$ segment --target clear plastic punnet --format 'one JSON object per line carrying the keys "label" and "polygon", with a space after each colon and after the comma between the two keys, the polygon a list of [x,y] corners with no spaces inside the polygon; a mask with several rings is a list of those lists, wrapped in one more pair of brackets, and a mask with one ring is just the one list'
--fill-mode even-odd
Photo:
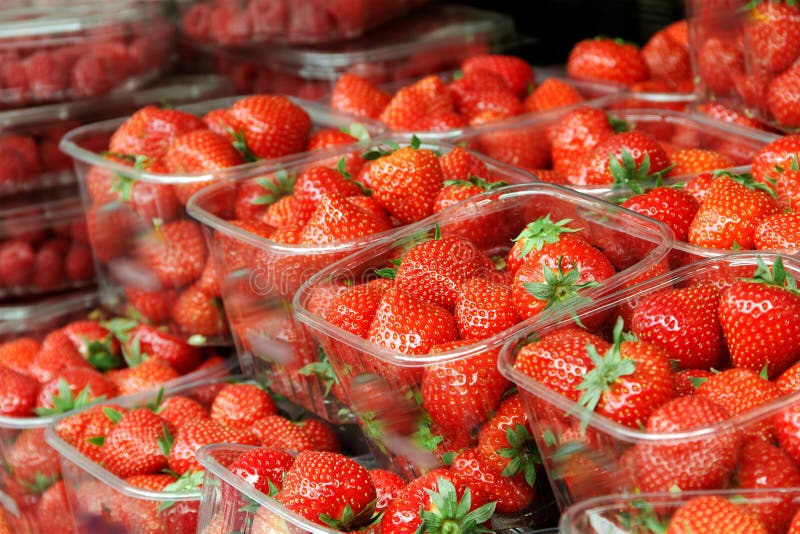
{"label": "clear plastic punnet", "polygon": [[[688,265],[600,299],[573,317],[566,316],[535,321],[509,340],[499,355],[499,371],[518,386],[546,471],[562,511],[578,501],[614,493],[667,492],[677,488],[684,490],[719,490],[731,486],[744,469],[752,469],[752,455],[790,458],[792,436],[790,420],[800,398],[789,379],[800,355],[800,344],[791,333],[779,347],[783,359],[769,352],[775,330],[791,331],[791,316],[779,317],[782,307],[773,305],[773,295],[783,293],[791,301],[791,283],[779,273],[778,258],[787,276],[800,277],[800,264],[795,258],[779,256],[773,253],[738,252]],[[633,359],[638,342],[650,347],[664,362],[674,388],[661,393],[642,389],[660,400],[648,410],[630,399],[625,406],[644,414],[635,424],[601,399],[594,410],[581,401],[581,389],[567,376],[562,383],[543,376],[539,363],[547,361],[552,368],[559,369],[558,350],[572,339],[581,339],[581,349],[593,344],[603,359],[613,351],[614,332],[632,332],[631,344],[622,341],[621,351]],[[760,328],[760,352],[746,349],[747,337],[736,338],[736,333],[745,328]],[[595,368],[581,352],[573,354],[575,370]],[[620,380],[635,387],[636,378],[623,373]],[[758,314],[745,306],[747,302],[760,308]],[[737,316],[743,317],[739,327],[731,327]],[[748,448],[750,442],[763,445],[761,449]],[[763,283],[774,274],[775,282]]]}
{"label": "clear plastic punnet", "polygon": [[514,37],[514,22],[509,16],[494,12],[456,5],[434,5],[414,15],[401,19],[360,39],[322,46],[306,47],[262,47],[255,50],[224,48],[204,41],[188,43],[189,50],[213,61],[218,72],[229,77],[238,92],[280,92],[314,100],[329,94],[338,78],[345,72],[362,76],[376,84],[384,84],[404,80],[457,68],[463,60],[474,55],[498,51]]}
{"label": "clear plastic punnet", "polygon": [[175,30],[165,11],[165,5],[157,3],[65,4],[54,6],[33,6],[5,9],[0,16],[0,56],[2,60],[0,71],[0,108],[28,106],[43,103],[90,98],[116,91],[129,92],[155,80],[166,72],[174,59]]}
{"label": "clear plastic punnet", "polygon": [[[202,223],[220,283],[224,306],[243,369],[277,393],[286,396],[289,400],[330,421],[349,420],[351,415],[341,401],[342,394],[325,356],[303,327],[292,318],[292,299],[300,286],[321,269],[355,252],[364,250],[393,238],[396,227],[354,239],[324,244],[291,244],[271,240],[257,225],[248,225],[233,213],[225,200],[256,187],[264,193],[265,180],[293,181],[305,172],[320,167],[336,169],[340,161],[360,160],[369,147],[403,146],[409,145],[409,137],[398,136],[374,141],[374,145],[355,150],[351,147],[315,156],[310,155],[293,163],[286,163],[278,170],[255,177],[223,182],[207,188],[193,197],[188,206],[189,214]],[[513,184],[529,183],[533,178],[528,173],[478,155],[486,166],[490,175],[481,178]],[[419,148],[434,150],[443,157],[456,147],[442,142],[422,142]]]}
{"label": "clear plastic punnet", "polygon": [[[98,282],[104,306],[121,313],[134,309],[152,321],[184,336],[200,335],[210,344],[228,340],[224,318],[205,324],[200,332],[185,321],[179,321],[171,310],[184,294],[202,280],[203,266],[208,262],[199,225],[190,219],[184,208],[191,195],[216,180],[258,177],[305,155],[299,153],[242,164],[216,171],[178,174],[163,174],[137,169],[132,159],[105,158],[102,151],[84,147],[86,140],[101,135],[110,136],[127,119],[115,119],[81,127],[68,133],[61,141],[61,149],[73,158],[86,210],[90,241],[98,267]],[[310,138],[322,130],[336,130],[358,124],[358,131],[367,138],[379,135],[383,130],[382,125],[369,121],[361,121],[311,102],[293,98],[293,103],[308,115],[311,125],[307,138],[302,142],[304,151]],[[191,259],[195,271],[177,279],[170,274],[158,277],[153,263],[176,257],[170,251],[182,244],[170,241],[169,236],[179,234],[189,238],[196,247]],[[201,117],[212,110],[228,108],[244,97],[239,96],[206,101],[176,108]],[[146,306],[158,296],[159,306]],[[160,246],[165,253],[148,254]],[[137,188],[143,195],[137,200]],[[357,146],[357,139],[353,137],[353,146]]]}
{"label": "clear plastic punnet", "polygon": [[[511,186],[474,197],[396,233],[391,240],[374,245],[326,268],[307,281],[294,298],[294,314],[325,351],[345,395],[344,400],[362,426],[378,460],[408,479],[447,463],[461,451],[477,445],[504,417],[514,417],[512,425],[519,433],[512,448],[530,453],[519,464],[534,465],[536,452],[518,396],[496,371],[497,353],[504,343],[540,315],[558,314],[557,310],[578,310],[604,295],[665,271],[671,236],[666,228],[626,210],[558,186],[537,183]],[[579,289],[551,307],[517,309],[518,316],[500,312],[509,326],[487,336],[461,328],[466,336],[448,333],[447,325],[452,323],[452,303],[435,304],[411,293],[436,286],[437,272],[465,272],[461,280],[454,275],[456,310],[469,286],[508,287],[506,295],[513,292],[522,269],[543,273],[547,270],[532,256],[511,275],[509,258],[513,240],[528,223],[542,224],[545,218],[579,234],[582,248],[606,255],[610,276],[594,286]],[[341,285],[360,291],[384,290],[373,316],[366,309],[354,322],[366,321],[367,334],[344,323],[331,322],[341,308],[335,301],[322,311],[315,311],[314,297]],[[439,246],[453,247],[448,255],[457,266],[451,271],[437,260],[429,268],[410,259],[429,247],[434,258]],[[508,509],[509,526],[524,524],[530,510]],[[469,272],[474,258],[495,259]],[[382,279],[393,266],[398,270],[394,278]],[[431,350],[423,344],[439,341]],[[410,271],[403,271],[408,260]]]}

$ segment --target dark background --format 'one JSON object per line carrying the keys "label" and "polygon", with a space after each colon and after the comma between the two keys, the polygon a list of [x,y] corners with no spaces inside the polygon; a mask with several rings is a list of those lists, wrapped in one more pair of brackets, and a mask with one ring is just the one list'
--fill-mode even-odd
{"label": "dark background", "polygon": [[457,0],[458,3],[506,13],[514,17],[517,31],[534,40],[509,51],[525,57],[532,64],[543,65],[564,63],[572,46],[581,39],[604,35],[621,38],[642,45],[656,30],[684,17],[684,2],[679,0],[465,0]]}

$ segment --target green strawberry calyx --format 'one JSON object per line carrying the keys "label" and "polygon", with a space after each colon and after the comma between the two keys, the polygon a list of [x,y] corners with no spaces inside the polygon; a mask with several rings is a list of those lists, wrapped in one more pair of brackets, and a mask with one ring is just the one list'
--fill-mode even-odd
{"label": "green strawberry calyx", "polygon": [[509,185],[508,183],[503,181],[493,182],[488,182],[483,178],[472,175],[466,180],[454,179],[444,181],[442,185],[452,187],[478,187],[486,191],[492,191]]}
{"label": "green strawberry calyx", "polygon": [[760,256],[756,258],[757,268],[752,278],[742,278],[743,281],[782,288],[796,295],[800,295],[800,290],[798,289],[796,280],[791,274],[787,272],[783,264],[782,257],[777,255],[771,269]]}
{"label": "green strawberry calyx", "polygon": [[259,158],[253,153],[251,148],[248,145],[244,133],[240,131],[235,131],[229,127],[228,132],[233,139],[232,144],[235,149],[239,152],[245,162],[254,162],[259,161]]}
{"label": "green strawberry calyx", "polygon": [[337,166],[337,170],[342,177],[347,181],[352,183],[358,187],[363,195],[368,196],[372,196],[372,190],[368,188],[365,184],[360,181],[354,179],[350,173],[348,172],[346,167],[347,163],[346,159],[347,158],[343,157],[338,160]]}
{"label": "green strawberry calyx", "polygon": [[490,502],[472,511],[472,498],[470,489],[466,488],[460,501],[452,481],[440,476],[437,480],[438,491],[430,489],[425,490],[429,495],[432,509],[422,509],[420,514],[421,522],[415,534],[473,534],[494,532],[484,526],[494,513],[496,506],[496,502]]}
{"label": "green strawberry calyx", "polygon": [[537,465],[542,463],[538,449],[530,433],[525,425],[521,424],[506,429],[506,438],[510,446],[496,451],[498,455],[511,460],[502,471],[502,476],[507,477],[513,477],[523,472],[526,483],[532,487],[535,485],[536,477],[536,469]]}
{"label": "green strawberry calyx", "polygon": [[607,116],[609,124],[614,132],[619,133],[623,133],[631,130],[631,127],[629,123],[621,119],[609,115]]}
{"label": "green strawberry calyx", "polygon": [[[181,476],[174,482],[166,486],[162,491],[166,493],[186,494],[197,493],[202,486],[204,477],[204,471],[188,471]],[[160,512],[164,511],[176,504],[176,501],[167,501],[162,502],[157,509]]]}
{"label": "green strawberry calyx", "polygon": [[622,377],[633,374],[636,370],[636,361],[623,357],[621,353],[621,345],[623,341],[630,341],[634,339],[630,334],[623,333],[623,320],[620,316],[615,324],[613,332],[613,345],[601,356],[592,342],[587,343],[587,352],[595,367],[586,373],[582,382],[574,388],[583,391],[578,403],[588,409],[582,420],[582,432],[587,428],[589,414],[594,411],[604,393]]}
{"label": "green strawberry calyx", "polygon": [[520,258],[524,258],[534,250],[541,250],[545,244],[552,244],[558,242],[562,234],[579,232],[582,229],[575,229],[565,226],[572,222],[572,219],[563,219],[553,223],[549,214],[535,220],[527,225],[513,241],[519,241],[524,240],[523,247],[519,254]]}
{"label": "green strawberry calyx", "polygon": [[767,184],[758,181],[749,173],[736,174],[726,170],[718,170],[713,173],[714,178],[725,177],[753,191],[761,191],[766,193],[773,198],[777,198],[777,194],[772,187]]}
{"label": "green strawberry calyx", "polygon": [[58,390],[52,397],[53,408],[48,408],[40,407],[35,409],[35,413],[40,416],[44,416],[64,413],[87,406],[90,402],[104,399],[105,397],[91,398],[91,389],[89,385],[85,386],[77,395],[73,394],[70,384],[61,377],[57,382]]}
{"label": "green strawberry calyx", "polygon": [[333,368],[327,355],[323,348],[319,346],[318,351],[318,361],[307,364],[300,369],[299,373],[304,376],[316,376],[325,387],[325,389],[323,397],[327,398],[333,388],[339,381],[334,372]]}
{"label": "green strawberry calyx", "polygon": [[553,271],[548,265],[542,265],[544,282],[527,282],[522,285],[528,293],[535,298],[546,303],[544,310],[548,310],[552,313],[568,310],[577,324],[583,326],[577,315],[577,310],[583,306],[591,302],[590,298],[579,295],[581,290],[599,286],[598,282],[592,280],[587,282],[579,283],[580,271],[573,261],[571,269],[565,273],[563,269],[564,256],[559,256],[557,266],[557,270]]}
{"label": "green strawberry calyx", "polygon": [[290,175],[284,168],[275,173],[272,177],[263,177],[255,180],[258,185],[265,189],[266,193],[257,197],[250,202],[255,205],[270,205],[276,202],[282,197],[287,196],[293,192],[294,187],[297,176],[294,174]]}
{"label": "green strawberry calyx", "polygon": [[346,505],[342,513],[342,517],[338,519],[327,514],[320,514],[319,519],[325,524],[339,531],[347,532],[358,529],[362,526],[370,523],[373,518],[376,503],[373,501],[356,514],[350,505]]}
{"label": "green strawberry calyx", "polygon": [[651,189],[661,186],[663,182],[663,176],[672,169],[674,165],[665,168],[651,174],[650,170],[651,162],[649,154],[645,155],[641,163],[637,166],[636,162],[631,152],[627,149],[623,149],[618,157],[614,154],[609,154],[609,169],[614,180],[612,188],[616,190],[629,190],[636,194],[641,194]]}
{"label": "green strawberry calyx", "polygon": [[390,155],[400,148],[399,144],[393,141],[386,141],[382,144],[373,146],[362,154],[362,158],[367,161],[371,161]]}
{"label": "green strawberry calyx", "polygon": [[86,348],[86,359],[94,368],[102,371],[106,371],[118,368],[122,365],[123,361],[119,354],[115,354],[112,348],[112,341],[108,335],[106,340],[92,340],[85,336],[83,338]]}
{"label": "green strawberry calyx", "polygon": [[366,126],[360,123],[353,123],[341,127],[340,131],[354,137],[358,140],[359,145],[364,146],[368,145],[371,141],[371,136],[369,131]]}
{"label": "green strawberry calyx", "polygon": [[629,531],[641,531],[650,532],[654,534],[664,534],[668,531],[669,523],[664,521],[660,520],[652,505],[647,501],[643,499],[636,499],[630,502],[632,510],[618,513],[621,526]]}

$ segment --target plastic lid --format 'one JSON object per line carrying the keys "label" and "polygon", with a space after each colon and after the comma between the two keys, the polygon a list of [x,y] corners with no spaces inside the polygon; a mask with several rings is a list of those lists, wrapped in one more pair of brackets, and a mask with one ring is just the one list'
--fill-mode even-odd
{"label": "plastic lid", "polygon": [[0,337],[22,331],[29,331],[35,323],[44,323],[56,318],[84,310],[89,310],[97,306],[99,302],[99,297],[97,291],[80,291],[82,292],[56,295],[44,300],[38,299],[31,303],[0,306]]}

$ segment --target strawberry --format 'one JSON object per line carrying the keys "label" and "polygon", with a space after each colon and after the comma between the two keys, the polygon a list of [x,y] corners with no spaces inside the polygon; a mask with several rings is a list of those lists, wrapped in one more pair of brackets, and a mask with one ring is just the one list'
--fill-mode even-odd
{"label": "strawberry", "polygon": [[332,452],[340,452],[342,448],[337,435],[332,427],[319,419],[304,419],[296,423],[312,440],[314,450],[320,450]]}
{"label": "strawberry", "polygon": [[237,429],[225,426],[213,419],[197,419],[186,424],[178,430],[168,456],[169,468],[181,476],[188,471],[203,469],[195,457],[196,452],[201,446],[212,443],[226,443],[248,445],[260,445],[259,441],[249,430]]}
{"label": "strawberry", "polygon": [[392,229],[384,219],[371,212],[360,208],[336,193],[328,193],[321,197],[317,206],[302,231],[300,237],[301,244],[328,244],[353,240]]}
{"label": "strawberry", "polygon": [[122,364],[120,344],[110,331],[95,320],[84,320],[70,323],[60,329],[72,342],[79,353],[95,368],[103,371],[118,367]]}
{"label": "strawberry", "polygon": [[117,388],[105,375],[91,368],[79,367],[71,367],[61,371],[57,377],[43,384],[37,399],[37,414],[42,415],[66,412],[76,408],[82,407],[90,401],[97,399],[111,399],[117,395]]}
{"label": "strawberry", "polygon": [[686,396],[694,394],[697,387],[695,384],[709,378],[715,374],[711,371],[700,369],[686,369],[675,373],[673,377],[677,396]]}
{"label": "strawberry", "polygon": [[524,229],[513,239],[514,244],[506,257],[507,272],[514,275],[533,250],[539,251],[547,244],[557,243],[562,235],[581,231],[567,225],[573,221],[569,219],[564,219],[554,223],[550,218],[550,213],[526,225]]}
{"label": "strawberry", "polygon": [[337,81],[333,89],[330,104],[333,109],[352,115],[377,119],[390,100],[390,96],[366,79],[346,72]]}
{"label": "strawberry", "polygon": [[[759,376],[752,370],[735,368],[726,370],[712,376],[705,380],[697,387],[696,394],[704,397],[727,409],[733,415],[747,412],[777,399],[782,396],[780,389],[774,384]],[[770,420],[766,420],[750,426],[745,429],[745,437],[754,437],[767,441],[773,441],[776,435]]]}
{"label": "strawberry", "polygon": [[518,394],[514,394],[504,399],[494,414],[479,430],[477,451],[484,464],[494,471],[508,477],[522,475],[529,486],[533,487],[535,481],[536,467],[540,462],[538,450],[530,432],[529,422],[521,400]]}
{"label": "strawberry", "polygon": [[789,168],[783,168],[776,166],[776,170],[779,171],[775,180],[775,188],[778,198],[778,202],[782,209],[795,212],[800,211],[800,171],[798,170],[797,157],[792,154]]}
{"label": "strawberry", "polygon": [[581,93],[569,83],[563,80],[556,78],[548,78],[536,87],[531,94],[526,97],[523,103],[523,107],[526,112],[538,112],[573,105],[583,101],[584,99]]}
{"label": "strawberry", "polygon": [[199,335],[205,338],[214,338],[224,335],[227,329],[221,302],[218,298],[208,296],[197,283],[184,290],[179,296],[172,307],[172,318],[174,322],[183,332],[193,335]]}
{"label": "strawberry", "polygon": [[98,463],[102,462],[103,457],[102,446],[108,433],[113,429],[118,419],[116,415],[127,413],[127,409],[117,405],[96,405],[60,421],[56,429],[60,437],[72,445],[85,456]]}
{"label": "strawberry", "polygon": [[33,248],[29,242],[14,240],[10,240],[0,244],[0,284],[6,287],[23,287],[29,284],[33,275],[33,269],[35,262],[35,253]]}
{"label": "strawberry", "polygon": [[149,159],[156,159],[164,156],[175,140],[183,135],[206,127],[202,120],[188,113],[173,109],[160,109],[154,106],[146,106],[129,117],[114,133],[109,142],[109,151],[113,153],[147,157]]}
{"label": "strawberry", "polygon": [[141,323],[123,334],[128,339],[123,347],[132,363],[138,363],[144,354],[167,363],[180,373],[185,374],[195,369],[200,362],[203,356],[201,349],[191,345],[182,339],[148,324]]}
{"label": "strawberry", "polygon": [[[89,239],[95,258],[101,262],[108,262],[115,259],[127,256],[130,252],[133,238],[143,227],[141,219],[128,205],[120,203],[114,203],[105,205],[91,207],[87,212],[87,226]],[[2,252],[0,252],[0,270],[3,264]]]}
{"label": "strawberry", "polygon": [[400,476],[393,472],[382,469],[370,469],[369,475],[376,490],[376,495],[375,512],[379,513],[386,509],[391,502],[400,494],[407,484]]}
{"label": "strawberry", "polygon": [[154,389],[156,387],[178,378],[180,375],[176,370],[163,360],[155,358],[149,358],[132,368],[118,371],[122,375],[115,381],[120,395],[128,395]]}
{"label": "strawberry", "polygon": [[653,180],[658,186],[661,175],[669,170],[670,159],[663,147],[656,138],[646,132],[632,131],[612,135],[594,149],[576,175],[569,176],[570,182],[578,185],[595,184],[617,184],[631,188],[635,192],[640,192],[640,188],[647,187]]}
{"label": "strawberry", "polygon": [[435,304],[418,301],[395,286],[385,292],[378,307],[367,337],[372,343],[405,354],[427,354],[434,346],[456,340],[457,336],[455,320],[447,310]]}
{"label": "strawberry", "polygon": [[[506,89],[497,91],[486,91],[475,93],[468,93],[462,99],[458,110],[464,115],[471,124],[481,124],[485,122],[490,122],[518,115],[524,111],[520,99],[511,91]],[[492,118],[489,120],[483,120],[488,116]]]}
{"label": "strawberry", "polygon": [[769,249],[781,249],[791,253],[800,251],[800,212],[789,212],[785,213],[779,213],[764,217],[754,230],[754,245],[756,249],[764,250]]}
{"label": "strawberry", "polygon": [[485,339],[501,332],[515,325],[519,322],[512,300],[511,288],[507,285],[482,278],[472,278],[461,284],[455,302],[454,313],[459,333],[463,339]]}
{"label": "strawberry", "polygon": [[236,132],[241,136],[247,151],[257,158],[275,158],[301,152],[305,146],[311,127],[311,118],[305,110],[284,96],[272,95],[256,95],[239,99],[229,110],[230,122]]}
{"label": "strawberry", "polygon": [[95,268],[91,248],[84,243],[72,242],[66,254],[64,269],[68,279],[77,282],[88,282],[94,280],[95,276]]}
{"label": "strawberry", "polygon": [[672,169],[667,174],[667,176],[678,176],[734,167],[734,162],[728,157],[714,150],[697,148],[688,148],[675,151],[670,155],[673,165]]}
{"label": "strawberry", "polygon": [[691,498],[677,510],[670,520],[667,530],[667,534],[688,534],[698,532],[716,533],[731,532],[745,532],[755,534],[766,534],[767,530],[759,519],[743,510],[743,506],[738,506],[732,502],[722,497],[714,495],[705,495]]}
{"label": "strawberry", "polygon": [[627,85],[646,79],[648,75],[647,66],[640,52],[636,46],[617,39],[599,37],[594,39],[586,39],[577,43],[570,52],[567,62],[567,74],[572,78],[617,82]]}
{"label": "strawberry", "polygon": [[155,407],[155,413],[167,422],[170,428],[180,429],[183,425],[196,419],[206,418],[210,417],[208,411],[197,401],[191,398],[179,395],[174,395],[165,399]]}
{"label": "strawberry", "polygon": [[41,290],[50,290],[63,286],[65,282],[64,265],[63,260],[69,247],[69,243],[61,239],[52,239],[41,244],[34,260],[32,285]]}
{"label": "strawberry", "polygon": [[38,380],[42,384],[50,381],[57,377],[65,368],[78,367],[91,368],[88,362],[82,357],[68,337],[60,330],[54,330],[47,335],[42,342],[42,346],[30,366],[29,374]]}
{"label": "strawberry", "polygon": [[395,286],[399,291],[416,300],[433,304],[452,310],[458,295],[459,286],[468,279],[481,275],[485,264],[482,260],[483,255],[471,241],[454,235],[446,235],[416,245],[404,255],[395,275]]}
{"label": "strawberry", "polygon": [[35,379],[4,366],[0,366],[0,379],[5,380],[3,389],[0,392],[0,415],[8,417],[33,417],[35,414],[35,409],[37,405],[37,399],[40,389],[40,385]]}
{"label": "strawberry", "polygon": [[444,180],[460,180],[469,181],[472,177],[485,178],[489,178],[489,169],[484,162],[466,150],[460,147],[456,147],[439,159]]}
{"label": "strawberry", "polygon": [[706,172],[697,175],[689,180],[684,187],[684,190],[692,195],[698,203],[702,203],[715,178],[714,173]]}
{"label": "strawberry", "polygon": [[[474,355],[425,367],[422,375],[421,388],[422,407],[429,413],[431,418],[447,436],[457,436],[461,433],[469,433],[487,420],[498,405],[504,392],[510,387],[510,383],[497,370],[497,361],[498,351],[491,350]],[[445,352],[469,345],[473,341],[457,341],[450,343],[436,346],[432,349],[433,353]]]}
{"label": "strawberry", "polygon": [[777,387],[785,394],[790,394],[800,390],[800,362],[793,365],[786,370],[778,377],[774,381]]}
{"label": "strawberry", "polygon": [[35,358],[41,347],[41,343],[36,338],[22,336],[0,343],[0,366],[8,368],[22,374],[29,375],[29,367]]}
{"label": "strawberry", "polygon": [[359,140],[346,131],[338,129],[331,128],[317,131],[309,138],[304,151],[309,151],[322,149],[342,145],[354,144]]}
{"label": "strawberry", "polygon": [[300,452],[306,450],[315,450],[315,445],[313,440],[310,435],[292,421],[282,416],[274,414],[266,416],[255,421],[250,427],[251,432],[266,446],[286,451]]}
{"label": "strawberry", "polygon": [[770,2],[754,4],[747,15],[743,29],[745,48],[752,64],[750,68],[755,71],[766,73],[780,73],[790,67],[800,53],[800,12],[795,5],[789,2]]}
{"label": "strawberry", "polygon": [[690,225],[699,207],[699,203],[692,194],[683,189],[661,186],[631,197],[622,204],[623,207],[657,220],[664,223],[671,228],[677,241],[686,242]]}
{"label": "strawberry", "polygon": [[155,231],[144,239],[140,245],[140,253],[145,263],[161,282],[170,287],[179,287],[191,283],[201,275],[207,261],[208,253],[200,225],[194,221],[186,220],[180,220],[156,227]]}
{"label": "strawberry", "polygon": [[381,534],[410,534],[419,531],[437,534],[445,530],[444,525],[449,525],[465,534],[473,534],[482,531],[485,523],[494,515],[495,503],[486,503],[487,497],[470,487],[465,478],[458,474],[442,469],[434,469],[408,484],[385,510],[381,526]]}
{"label": "strawberry", "polygon": [[[345,531],[357,528],[368,523],[372,516],[377,495],[374,486],[366,469],[351,459],[341,454],[321,451],[304,451],[297,455],[293,464],[284,477],[281,491],[276,494],[275,498],[290,510],[313,522]],[[317,489],[312,496],[306,491],[309,486]],[[339,480],[347,480],[347,485],[338,484]]]}
{"label": "strawberry", "polygon": [[60,478],[60,466],[58,453],[47,444],[44,438],[44,428],[28,428],[20,431],[14,442],[9,444],[4,455],[7,469],[20,484],[28,491],[38,494],[44,491]]}
{"label": "strawberry", "polygon": [[233,128],[230,123],[230,120],[227,109],[213,109],[205,114],[202,119],[208,129],[223,136],[231,135]]}
{"label": "strawberry", "polygon": [[763,129],[763,125],[756,120],[743,114],[738,111],[719,102],[702,102],[693,107],[694,110],[716,119],[757,129]]}
{"label": "strawberry", "polygon": [[731,40],[721,37],[711,37],[704,41],[699,47],[696,63],[696,68],[698,76],[708,89],[717,95],[722,96],[730,94],[733,86],[733,75],[744,71],[744,58],[739,46]]}
{"label": "strawberry", "polygon": [[365,339],[368,335],[370,327],[384,294],[393,284],[390,280],[382,279],[377,279],[367,283],[354,286],[333,300],[324,315],[324,319],[334,325]]}
{"label": "strawberry", "polygon": [[800,157],[800,134],[792,134],[783,136],[763,146],[753,158],[751,171],[754,179],[759,182],[769,185],[770,179],[775,177],[776,167],[787,170],[792,168],[793,161]]}
{"label": "strawberry", "polygon": [[167,466],[167,459],[165,455],[170,437],[170,432],[166,421],[146,408],[138,408],[124,414],[114,414],[113,419],[120,415],[117,423],[106,436],[102,447],[103,463],[104,467],[119,477],[124,478],[135,475],[155,474]]}
{"label": "strawberry", "polygon": [[[654,33],[641,50],[641,55],[646,65],[651,78],[665,81],[670,84],[674,85],[680,81],[691,79],[692,75],[688,43],[674,38],[676,30],[674,25],[670,30],[665,28]],[[688,33],[688,23],[684,19],[673,24],[683,26],[683,31]]]}
{"label": "strawberry", "polygon": [[[785,452],[771,444],[758,439],[751,439],[746,441],[742,447],[740,463],[735,476],[739,488],[746,489],[779,488],[797,487],[800,482],[800,469],[794,461]],[[776,534],[785,534],[797,507],[790,497],[776,492],[769,495],[769,501],[751,504],[744,507],[754,516],[763,522],[768,532]]]}
{"label": "strawberry", "polygon": [[[800,293],[797,289],[795,279],[784,270],[782,262],[778,256],[771,270],[759,257],[758,267],[752,279],[742,279],[723,291],[719,307],[719,318],[733,365],[758,372],[767,366],[767,374],[771,379],[800,359],[800,328],[798,324],[800,308]],[[752,335],[753,331],[760,333],[757,345]]]}
{"label": "strawberry", "polygon": [[638,339],[661,346],[668,352],[671,359],[676,360],[680,369],[698,369],[718,367],[722,361],[724,353],[722,331],[717,312],[721,294],[711,283],[696,286],[653,293],[644,297],[637,303],[631,318],[631,330]]}
{"label": "strawberry", "polygon": [[582,301],[579,292],[597,286],[599,282],[614,275],[615,271],[608,259],[598,250],[582,239],[563,234],[559,241],[543,246],[541,250],[530,253],[515,273],[512,285],[512,296],[518,315],[523,319],[532,317],[544,310],[580,305]]}
{"label": "strawberry", "polygon": [[294,457],[289,453],[273,448],[262,447],[246,451],[227,467],[230,472],[251,484],[260,492],[272,496],[280,490],[284,476],[294,462]]}
{"label": "strawberry", "polygon": [[177,137],[171,144],[164,158],[168,170],[172,173],[192,173],[218,170],[241,165],[244,161],[228,139],[209,130],[197,130]]}
{"label": "strawberry", "polygon": [[766,186],[757,182],[750,175],[735,175],[728,172],[718,173],[697,212],[689,228],[688,243],[706,247],[727,249],[736,248],[753,249],[755,228],[762,219],[779,211],[774,192]]}
{"label": "strawberry", "polygon": [[[635,445],[633,455],[639,485],[644,492],[665,491],[676,486],[685,491],[700,489],[714,489],[722,487],[737,466],[743,433],[738,429],[730,429],[699,439],[645,443]],[[645,431],[655,433],[677,433],[687,430],[714,425],[730,418],[728,410],[705,398],[697,395],[691,395],[686,397],[678,397],[655,409],[647,422]]]}
{"label": "strawberry", "polygon": [[64,482],[59,480],[52,485],[43,493],[39,502],[36,508],[36,515],[39,531],[44,532],[62,532],[65,534],[75,534],[75,528],[71,520],[71,514],[66,495]]}
{"label": "strawberry", "polygon": [[420,128],[420,123],[428,118],[453,112],[454,108],[453,98],[442,80],[437,76],[429,76],[399,90],[392,98],[380,114],[379,119],[394,130],[414,130]]}
{"label": "strawberry", "polygon": [[558,121],[551,132],[552,148],[552,156],[554,167],[559,173],[564,174],[573,166],[573,162],[593,150],[617,131],[624,131],[623,123],[612,119],[603,111],[597,108],[589,107],[578,107],[568,113]]}
{"label": "strawberry", "polygon": [[483,92],[510,90],[509,85],[500,74],[484,69],[472,69],[467,72],[457,71],[454,76],[454,80],[449,84],[449,89],[457,108],[461,105],[462,100],[468,95]]}
{"label": "strawberry", "polygon": [[503,79],[510,90],[518,96],[526,95],[535,82],[535,74],[532,68],[523,59],[513,56],[494,54],[485,54],[471,57],[462,63],[461,68],[465,75],[475,71],[486,70],[495,73]]}
{"label": "strawberry", "polygon": [[771,80],[766,89],[766,94],[764,98],[766,102],[765,106],[770,114],[774,119],[778,123],[784,128],[795,128],[800,126],[800,115],[795,106],[795,101],[793,97],[800,86],[800,72],[797,68],[793,67]]}
{"label": "strawberry", "polygon": [[388,155],[380,157],[370,164],[370,184],[376,199],[394,216],[404,224],[412,223],[432,214],[434,201],[443,184],[443,173],[436,154],[431,150],[418,148],[418,143],[414,142],[410,147],[401,148]]}
{"label": "strawberry", "polygon": [[669,353],[659,346],[641,341],[629,341],[622,331],[623,321],[619,318],[614,328],[613,344],[602,356],[593,345],[586,348],[595,367],[586,373],[583,381],[575,388],[582,391],[578,403],[589,409],[623,425],[636,428],[643,425],[653,411],[676,396],[669,361]]}
{"label": "strawberry", "polygon": [[298,220],[301,224],[307,222],[323,195],[333,193],[345,196],[361,195],[361,190],[357,184],[335,170],[327,167],[316,166],[305,170],[296,179],[293,190],[294,201],[293,209]]}
{"label": "strawberry", "polygon": [[536,493],[534,488],[526,482],[523,474],[518,474],[513,477],[505,476],[488,466],[474,449],[469,449],[457,455],[451,466],[451,470],[464,477],[470,488],[480,487],[490,500],[496,502],[496,512],[502,514],[511,514],[518,513],[524,510],[532,503]]}
{"label": "strawberry", "polygon": [[[548,167],[550,163],[550,146],[547,132],[538,124],[519,124],[512,128],[500,128],[486,132],[476,139],[477,145],[476,149],[485,155],[521,168],[531,168]],[[473,119],[472,124],[476,125],[480,122]]]}
{"label": "strawberry", "polygon": [[210,414],[211,418],[231,428],[247,429],[257,420],[277,413],[276,405],[267,392],[253,384],[240,383],[227,385],[218,393],[211,407]]}

